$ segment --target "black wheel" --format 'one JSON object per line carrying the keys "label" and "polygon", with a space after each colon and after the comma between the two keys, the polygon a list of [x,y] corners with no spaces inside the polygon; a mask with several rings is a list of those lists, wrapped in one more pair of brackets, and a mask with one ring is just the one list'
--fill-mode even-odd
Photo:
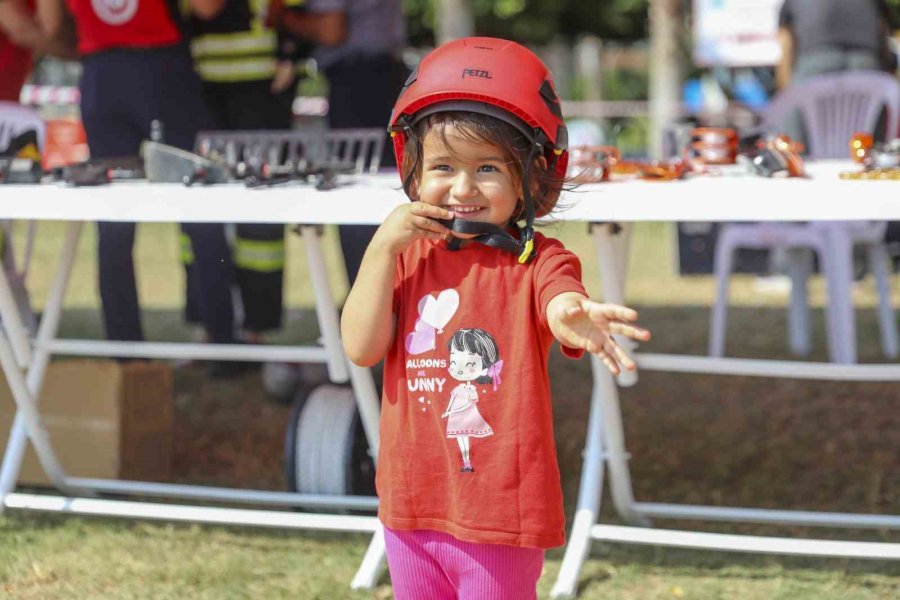
{"label": "black wheel", "polygon": [[301,389],[295,398],[286,435],[285,452],[286,477],[289,490],[301,493],[337,495],[374,495],[374,463],[368,452],[368,445],[358,412],[353,390],[347,386],[325,384],[309,389]]}

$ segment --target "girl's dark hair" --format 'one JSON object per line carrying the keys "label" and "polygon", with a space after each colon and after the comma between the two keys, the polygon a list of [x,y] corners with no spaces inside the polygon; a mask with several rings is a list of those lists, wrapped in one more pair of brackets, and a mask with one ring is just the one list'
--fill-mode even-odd
{"label": "girl's dark hair", "polygon": [[[482,363],[485,368],[489,367],[499,360],[499,350],[495,340],[491,334],[481,329],[474,328],[470,329],[461,329],[456,331],[447,345],[448,352],[454,350],[477,354],[482,358]],[[476,379],[476,383],[489,383],[494,380],[489,376],[483,376]]]}
{"label": "girl's dark hair", "polygon": [[[436,131],[449,151],[454,152],[447,138],[447,131],[452,130],[468,141],[489,143],[499,148],[510,166],[515,180],[521,181],[532,145],[524,134],[511,125],[494,117],[474,112],[454,111],[437,113],[424,118],[415,126],[405,143],[401,169],[404,179],[409,178],[412,184],[409,188],[411,199],[418,200],[417,185],[421,178],[423,166],[423,142],[426,134],[432,130]],[[548,215],[556,206],[564,181],[546,168],[542,168],[538,158],[529,168],[529,185],[535,205],[535,217]],[[511,224],[525,218],[524,199],[520,198],[518,207],[511,219]]]}

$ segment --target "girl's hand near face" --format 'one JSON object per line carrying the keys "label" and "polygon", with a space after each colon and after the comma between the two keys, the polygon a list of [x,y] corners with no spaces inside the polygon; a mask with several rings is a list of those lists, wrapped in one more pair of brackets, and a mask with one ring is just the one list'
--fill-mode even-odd
{"label": "girl's hand near face", "polygon": [[636,369],[636,364],[618,344],[612,334],[620,335],[639,341],[648,341],[651,336],[649,331],[633,324],[637,317],[637,311],[620,305],[597,303],[577,293],[564,293],[553,298],[548,305],[547,314],[551,330],[558,341],[568,347],[582,349],[598,356],[613,374],[619,374],[623,368],[632,371]]}
{"label": "girl's hand near face", "polygon": [[355,282],[352,286],[341,315],[341,333],[346,355],[354,363],[360,366],[371,366],[384,358],[396,334],[395,328],[396,318],[392,311],[393,278],[395,273],[397,256],[417,239],[440,239],[450,233],[449,229],[435,219],[453,219],[453,214],[444,208],[424,202],[418,201],[404,204],[393,210],[376,232],[365,253]]}
{"label": "girl's hand near face", "polygon": [[341,315],[341,333],[346,355],[353,364],[366,367],[373,366],[386,355],[395,336],[396,318],[392,311],[393,278],[395,273],[397,256],[416,239],[439,239],[449,233],[449,229],[434,219],[452,219],[452,213],[442,208],[422,202],[411,202],[395,208],[376,232],[363,257],[356,280],[352,286]]}
{"label": "girl's hand near face", "polygon": [[371,243],[393,255],[399,254],[417,239],[442,239],[452,231],[435,219],[453,219],[453,214],[444,208],[419,201],[401,205],[394,209],[378,229]]}

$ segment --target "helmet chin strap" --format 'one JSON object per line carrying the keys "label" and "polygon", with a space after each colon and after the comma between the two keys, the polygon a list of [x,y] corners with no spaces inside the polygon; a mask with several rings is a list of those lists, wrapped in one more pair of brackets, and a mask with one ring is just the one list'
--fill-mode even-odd
{"label": "helmet chin strap", "polygon": [[[501,227],[491,223],[464,219],[437,219],[452,231],[456,233],[475,235],[468,241],[473,241],[505,251],[516,254],[520,253],[520,242]],[[448,242],[448,249],[455,250],[459,248],[463,240],[453,236]]]}
{"label": "helmet chin strap", "polygon": [[[512,253],[518,256],[518,262],[524,264],[533,260],[536,255],[533,242],[534,234],[533,226],[534,218],[534,202],[529,189],[528,178],[530,167],[541,149],[540,144],[534,143],[525,165],[523,176],[523,189],[526,225],[521,229],[518,239],[509,234],[505,229],[492,223],[463,219],[437,220],[456,233],[471,234],[475,235],[472,241]],[[463,240],[455,237],[448,241],[448,249],[457,250]]]}

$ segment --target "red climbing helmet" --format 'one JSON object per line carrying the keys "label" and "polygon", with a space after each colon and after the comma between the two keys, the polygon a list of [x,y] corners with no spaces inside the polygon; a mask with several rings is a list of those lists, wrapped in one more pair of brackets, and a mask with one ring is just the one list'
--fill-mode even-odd
{"label": "red climbing helmet", "polygon": [[393,109],[390,124],[398,166],[402,164],[403,148],[407,138],[407,130],[428,115],[456,110],[483,113],[500,119],[516,127],[529,139],[541,145],[550,166],[560,178],[565,174],[567,159],[567,135],[560,104],[549,69],[532,51],[521,45],[507,40],[483,37],[469,37],[455,40],[441,46],[423,58],[418,68],[410,75]]}
{"label": "red climbing helmet", "polygon": [[[474,112],[489,115],[512,125],[532,142],[532,158],[542,154],[546,158],[549,169],[561,179],[565,174],[568,160],[567,135],[560,104],[549,69],[532,51],[521,45],[507,40],[484,37],[471,37],[454,40],[439,47],[423,58],[418,68],[410,75],[393,109],[389,128],[393,141],[397,163],[402,170],[404,147],[414,127],[421,119],[436,113],[454,111]],[[535,205],[525,184],[526,226],[517,251],[524,256],[523,262],[530,259],[533,233],[533,219],[544,215],[535,213]],[[401,173],[401,178],[405,180],[407,174]]]}

